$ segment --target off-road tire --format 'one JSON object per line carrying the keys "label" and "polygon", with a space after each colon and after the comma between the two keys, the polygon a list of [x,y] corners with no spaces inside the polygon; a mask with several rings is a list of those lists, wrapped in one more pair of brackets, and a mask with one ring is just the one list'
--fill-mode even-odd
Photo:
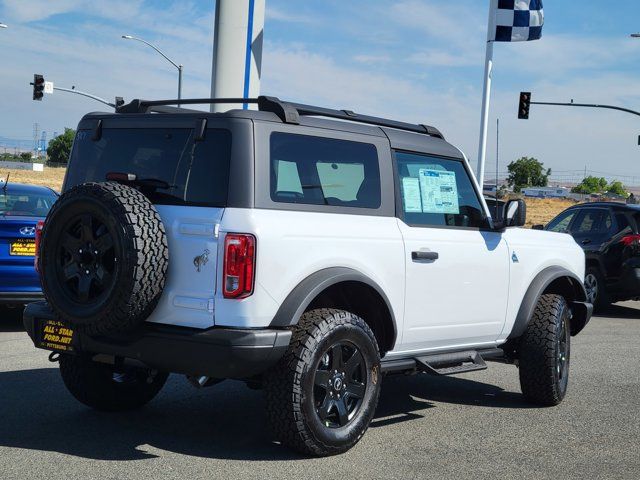
{"label": "off-road tire", "polygon": [[[74,329],[91,335],[104,334],[132,330],[146,319],[156,306],[164,287],[169,259],[168,245],[164,227],[156,208],[142,193],[131,187],[113,182],[87,183],[75,187],[64,193],[53,206],[45,222],[42,237],[38,264],[44,293],[52,309],[59,319]],[[95,294],[95,298],[80,297],[80,283],[84,274],[92,277],[88,280],[90,295]],[[105,250],[93,256],[82,253],[83,245],[104,245]],[[108,277],[102,276],[98,284],[97,271],[103,264],[113,271]],[[74,271],[65,270],[71,263]],[[98,286],[105,291],[94,293]],[[102,232],[99,237],[94,227]],[[84,228],[86,222],[90,228]]]}
{"label": "off-road tire", "polygon": [[597,293],[594,303],[593,301],[594,311],[600,313],[607,310],[611,304],[611,298],[607,292],[604,278],[599,268],[591,266],[586,269],[585,276],[585,280],[586,282],[590,275],[595,281],[597,285]]}
{"label": "off-road tire", "polygon": [[89,357],[76,355],[62,354],[59,360],[61,376],[66,387],[75,398],[82,403],[92,408],[103,411],[125,411],[132,410],[142,407],[154,398],[160,391],[167,380],[168,374],[139,368],[127,367],[116,368],[112,365],[94,362]]}
{"label": "off-road tire", "polygon": [[[342,453],[354,446],[364,434],[372,421],[378,402],[381,385],[379,350],[374,334],[364,320],[349,312],[332,309],[318,309],[304,313],[294,331],[288,351],[276,366],[266,374],[264,383],[267,403],[267,415],[273,431],[282,444],[306,455],[324,456]],[[355,410],[349,422],[343,426],[332,428],[323,424],[316,410],[314,383],[321,361],[328,356],[325,351],[333,345],[346,342],[354,345],[362,354],[366,371],[366,385],[360,406]]]}
{"label": "off-road tire", "polygon": [[[529,402],[543,406],[553,406],[559,404],[565,396],[568,384],[570,353],[570,320],[571,314],[568,304],[562,296],[553,294],[546,294],[541,296],[535,309],[531,321],[520,341],[519,350],[519,374],[522,393]],[[561,344],[562,337],[566,340],[566,350]],[[566,365],[560,358],[565,358]]]}

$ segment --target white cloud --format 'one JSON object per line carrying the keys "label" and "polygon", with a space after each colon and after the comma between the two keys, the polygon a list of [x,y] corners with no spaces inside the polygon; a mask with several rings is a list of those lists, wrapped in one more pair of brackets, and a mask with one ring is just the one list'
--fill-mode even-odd
{"label": "white cloud", "polygon": [[52,16],[77,10],[84,2],[81,0],[58,0],[54,1],[48,0],[3,0],[4,13],[8,20],[14,20],[20,22],[28,22],[46,19]]}

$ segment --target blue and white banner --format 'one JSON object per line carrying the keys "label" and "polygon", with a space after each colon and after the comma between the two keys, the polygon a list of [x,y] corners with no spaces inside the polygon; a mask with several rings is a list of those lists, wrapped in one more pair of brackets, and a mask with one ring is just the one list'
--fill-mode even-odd
{"label": "blue and white banner", "polygon": [[505,42],[513,42],[537,40],[541,38],[544,21],[543,5],[542,0],[498,0],[498,4],[495,14],[495,30],[492,37],[488,41]]}

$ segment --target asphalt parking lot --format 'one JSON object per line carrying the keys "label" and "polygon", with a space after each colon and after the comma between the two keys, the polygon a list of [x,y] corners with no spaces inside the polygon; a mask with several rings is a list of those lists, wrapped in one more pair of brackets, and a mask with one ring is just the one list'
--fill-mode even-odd
{"label": "asphalt parking lot", "polygon": [[640,302],[629,302],[614,306],[606,317],[595,317],[582,335],[573,339],[570,390],[562,406],[544,409],[532,408],[521,400],[516,367],[492,363],[487,371],[452,377],[429,377],[425,375],[386,379],[376,418],[362,441],[346,455],[321,459],[301,458],[273,442],[265,425],[262,394],[236,382],[228,381],[204,390],[195,390],[180,376],[172,376],[162,393],[142,411],[124,414],[108,414],[91,411],[75,401],[64,389],[55,364],[48,363],[46,352],[35,350],[15,317],[4,312],[0,330],[0,479],[53,478],[75,479],[252,478],[515,478],[636,479],[640,477]]}

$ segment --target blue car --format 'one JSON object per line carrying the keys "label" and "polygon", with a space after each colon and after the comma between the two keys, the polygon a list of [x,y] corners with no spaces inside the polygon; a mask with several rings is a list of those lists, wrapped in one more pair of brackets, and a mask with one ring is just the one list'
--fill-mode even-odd
{"label": "blue car", "polygon": [[39,277],[34,266],[35,242],[35,234],[38,222],[44,219],[58,196],[55,191],[47,187],[14,183],[1,183],[0,184],[0,305],[19,305],[43,298]]}

